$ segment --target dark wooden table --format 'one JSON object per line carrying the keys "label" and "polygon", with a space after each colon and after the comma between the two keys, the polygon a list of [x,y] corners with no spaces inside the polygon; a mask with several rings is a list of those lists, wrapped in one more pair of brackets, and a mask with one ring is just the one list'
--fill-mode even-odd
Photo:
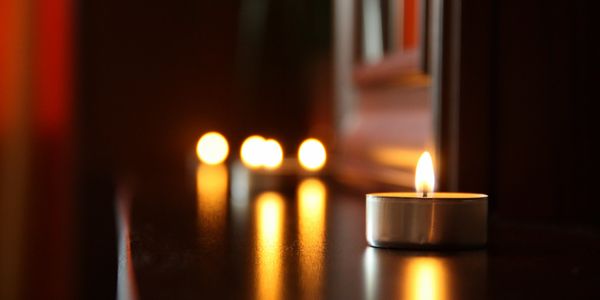
{"label": "dark wooden table", "polygon": [[489,247],[475,251],[423,252],[369,248],[365,240],[364,195],[328,180],[288,177],[260,179],[258,184],[244,188],[243,179],[226,168],[213,167],[174,174],[157,173],[134,182],[120,198],[131,198],[131,219],[124,210],[123,215],[120,279],[119,291],[138,294],[141,299],[216,299],[239,298],[280,299],[304,298],[357,299],[539,299],[600,299],[600,233],[589,228],[532,223],[512,222],[491,218]]}

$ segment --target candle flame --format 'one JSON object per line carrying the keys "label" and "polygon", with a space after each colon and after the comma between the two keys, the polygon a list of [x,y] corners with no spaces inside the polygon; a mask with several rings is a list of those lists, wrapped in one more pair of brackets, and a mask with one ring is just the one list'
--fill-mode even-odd
{"label": "candle flame", "polygon": [[420,157],[417,164],[415,178],[415,184],[416,192],[422,194],[424,198],[429,194],[434,192],[435,182],[435,178],[432,158],[429,152],[425,151]]}

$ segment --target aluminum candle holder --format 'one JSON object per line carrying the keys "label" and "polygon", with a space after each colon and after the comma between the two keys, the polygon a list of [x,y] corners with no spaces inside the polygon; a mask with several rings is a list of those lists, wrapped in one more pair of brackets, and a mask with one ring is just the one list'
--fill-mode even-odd
{"label": "aluminum candle holder", "polygon": [[420,193],[380,193],[366,194],[366,237],[368,244],[374,247],[420,249],[440,249],[449,248],[453,249],[478,248],[485,246],[487,239],[487,218],[488,196],[484,194],[458,193],[430,193],[426,196]]}

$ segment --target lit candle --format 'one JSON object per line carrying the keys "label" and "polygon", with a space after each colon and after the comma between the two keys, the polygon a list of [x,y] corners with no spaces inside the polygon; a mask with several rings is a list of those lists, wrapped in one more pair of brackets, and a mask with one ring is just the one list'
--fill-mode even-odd
{"label": "lit candle", "polygon": [[279,189],[284,181],[288,181],[287,178],[295,178],[296,174],[295,161],[285,158],[282,146],[277,140],[256,135],[252,135],[245,140],[242,145],[240,151],[240,160],[237,160],[232,163],[232,193],[235,198],[247,198],[252,191]]}
{"label": "lit candle", "polygon": [[247,138],[243,143],[240,152],[240,156],[243,164],[249,169],[256,170],[265,169],[270,171],[278,169],[282,165],[284,156],[282,147],[278,141],[274,139],[266,139],[261,136],[254,135]]}
{"label": "lit candle", "polygon": [[196,181],[198,208],[198,220],[202,231],[217,237],[222,236],[221,232],[226,219],[228,182],[228,169],[224,163],[228,156],[229,152],[229,146],[226,138],[221,134],[217,132],[208,132],[201,136],[196,145],[196,152],[199,162],[196,169]]}
{"label": "lit candle", "polygon": [[417,165],[415,180],[416,192],[379,193],[367,194],[366,217],[366,236],[368,244],[375,247],[408,248],[426,249],[435,248],[462,248],[481,247],[485,245],[487,238],[487,194],[434,192],[435,180],[432,158],[427,151],[421,157]]}

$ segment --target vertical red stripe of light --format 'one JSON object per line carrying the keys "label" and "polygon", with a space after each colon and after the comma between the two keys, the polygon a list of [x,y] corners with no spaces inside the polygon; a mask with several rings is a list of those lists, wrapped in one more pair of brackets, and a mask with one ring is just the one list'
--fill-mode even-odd
{"label": "vertical red stripe of light", "polygon": [[11,54],[15,46],[15,39],[12,33],[16,32],[15,26],[14,17],[18,15],[13,1],[0,1],[0,143],[4,143],[4,140],[9,120],[8,121],[9,116],[8,115],[11,108],[9,102],[12,101],[10,92],[11,88],[10,76],[13,70],[11,63]]}
{"label": "vertical red stripe of light", "polygon": [[36,103],[36,127],[46,134],[53,135],[63,134],[70,121],[71,111],[71,97],[72,85],[71,81],[72,59],[72,29],[71,0],[39,0],[35,10],[36,16],[34,49],[36,49],[34,64],[35,72],[34,87]]}
{"label": "vertical red stripe of light", "polygon": [[419,18],[419,11],[418,7],[419,3],[419,0],[404,0],[404,30],[403,41],[404,49],[415,49],[418,45],[418,36],[419,26],[418,22]]}
{"label": "vertical red stripe of light", "polygon": [[32,168],[34,192],[30,222],[33,245],[29,247],[28,272],[30,276],[29,280],[36,288],[27,291],[28,297],[34,299],[41,298],[68,299],[72,294],[73,284],[72,280],[73,268],[73,218],[71,190],[71,156],[73,89],[72,79],[73,61],[72,0],[34,0],[32,7],[31,41],[32,47],[32,97],[34,162]]}

